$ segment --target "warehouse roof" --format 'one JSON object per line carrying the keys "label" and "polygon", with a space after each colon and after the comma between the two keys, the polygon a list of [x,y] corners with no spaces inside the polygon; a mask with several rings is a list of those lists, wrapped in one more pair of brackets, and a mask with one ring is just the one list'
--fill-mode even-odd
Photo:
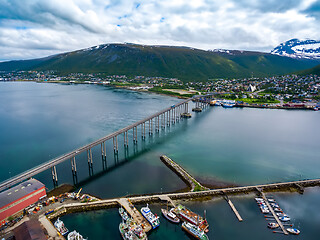
{"label": "warehouse roof", "polygon": [[14,235],[16,240],[46,240],[46,237],[42,229],[39,221],[35,219],[33,219],[23,223],[19,226],[14,229]]}
{"label": "warehouse roof", "polygon": [[35,179],[30,179],[20,184],[0,193],[0,209],[5,206],[29,194],[45,186],[44,184],[39,181]]}

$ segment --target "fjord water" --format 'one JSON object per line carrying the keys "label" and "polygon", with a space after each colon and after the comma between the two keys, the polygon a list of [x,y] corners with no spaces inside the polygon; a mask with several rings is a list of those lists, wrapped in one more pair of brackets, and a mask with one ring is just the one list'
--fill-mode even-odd
{"label": "fjord water", "polygon": [[[161,163],[158,157],[164,153],[180,164],[197,178],[209,183],[220,181],[240,185],[285,181],[319,177],[320,135],[319,121],[320,117],[319,112],[257,109],[224,109],[220,107],[213,107],[182,121],[151,137],[133,146],[131,132],[129,151],[125,154],[123,150],[123,139],[119,137],[119,157],[114,157],[111,142],[107,142],[107,154],[108,168],[103,170],[99,146],[93,149],[94,177],[89,179],[85,153],[77,157],[78,177],[83,191],[103,198],[118,197],[130,194],[138,194],[177,190],[185,187],[184,183]],[[106,135],[180,101],[170,97],[93,85],[72,85],[17,82],[2,83],[0,85],[0,182],[12,176]],[[283,235],[275,235],[266,229],[266,223],[253,200],[253,196],[232,198],[245,221],[238,224],[228,205],[220,199],[205,202],[187,203],[191,208],[200,212],[207,208],[209,222],[213,227],[209,234],[210,239],[250,239],[257,235],[259,239],[282,239]],[[303,232],[302,239],[317,239],[315,234],[316,228],[320,224],[318,203],[320,196],[319,188],[314,188],[303,195],[293,194],[274,194],[280,204],[294,219]],[[79,229],[90,239],[119,239],[118,226],[120,219],[115,209],[110,210],[70,215],[63,218],[70,229]],[[179,226],[172,225],[162,219],[162,226],[150,235],[149,239],[187,239],[186,235],[181,231]],[[72,183],[70,162],[65,162],[57,167],[59,183],[66,182]],[[46,171],[35,177],[46,184],[48,188],[52,188],[50,171]],[[159,205],[152,205],[153,210],[159,214]]]}

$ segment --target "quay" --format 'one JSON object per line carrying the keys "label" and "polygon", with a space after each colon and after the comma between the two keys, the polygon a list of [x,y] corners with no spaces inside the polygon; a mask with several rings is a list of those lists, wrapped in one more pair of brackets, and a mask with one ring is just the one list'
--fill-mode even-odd
{"label": "quay", "polygon": [[163,155],[161,156],[160,157],[161,161],[179,176],[179,178],[183,180],[191,189],[191,191],[207,190],[209,189],[203,186],[185,170],[178,164],[168,157],[164,155]]}

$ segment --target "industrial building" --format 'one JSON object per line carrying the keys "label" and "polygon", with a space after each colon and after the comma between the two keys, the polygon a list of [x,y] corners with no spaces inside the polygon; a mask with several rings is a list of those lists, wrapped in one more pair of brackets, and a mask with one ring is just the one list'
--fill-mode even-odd
{"label": "industrial building", "polygon": [[0,221],[1,221],[18,212],[21,211],[30,205],[36,202],[40,199],[46,197],[45,185],[39,181],[35,179],[30,179],[20,184],[0,193]]}

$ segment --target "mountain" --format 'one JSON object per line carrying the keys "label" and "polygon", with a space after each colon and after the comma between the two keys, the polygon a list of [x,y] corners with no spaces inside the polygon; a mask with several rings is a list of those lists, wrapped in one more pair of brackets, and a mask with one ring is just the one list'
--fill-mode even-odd
{"label": "mountain", "polygon": [[312,40],[306,40],[292,39],[284,43],[282,43],[271,51],[271,55],[272,54],[294,58],[316,59],[320,59],[320,41]]}
{"label": "mountain", "polygon": [[54,55],[46,58],[21,61],[13,61],[0,63],[0,70],[55,70],[63,74],[74,72],[80,72],[89,73],[102,72],[108,75],[121,75],[134,76],[138,75],[151,76],[173,77],[178,78],[184,81],[203,81],[208,79],[221,78],[228,78],[253,77],[271,76],[290,73],[306,69],[313,67],[320,63],[313,60],[299,60],[266,53],[242,51],[233,51],[229,50],[221,51],[207,51],[185,47],[161,46],[151,46],[132,44],[104,44],[85,49]]}

